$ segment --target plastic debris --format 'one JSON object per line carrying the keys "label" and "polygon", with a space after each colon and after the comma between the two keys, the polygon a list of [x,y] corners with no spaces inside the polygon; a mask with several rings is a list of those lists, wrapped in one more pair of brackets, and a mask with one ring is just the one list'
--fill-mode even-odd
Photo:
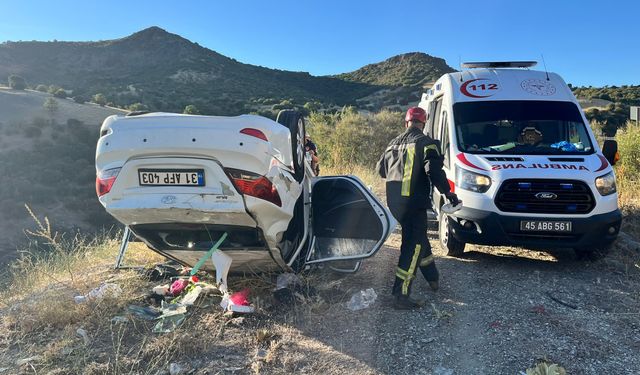
{"label": "plastic debris", "polygon": [[90,339],[89,339],[87,331],[82,328],[78,328],[76,332],[78,336],[82,338],[85,346],[88,346],[90,343]]}
{"label": "plastic debris", "polygon": [[189,280],[187,279],[177,279],[171,284],[170,289],[169,291],[171,295],[176,296],[180,295],[189,284]]}
{"label": "plastic debris", "polygon": [[106,283],[92,290],[85,295],[77,296],[74,297],[74,301],[77,303],[84,303],[91,300],[99,300],[104,298],[108,296],[114,298],[118,297],[122,293],[122,289],[116,284],[112,283]]}
{"label": "plastic debris", "polygon": [[367,308],[374,303],[377,298],[377,294],[373,288],[368,288],[352,295],[351,299],[347,303],[347,308],[352,311],[355,311]]}
{"label": "plastic debris", "polygon": [[159,322],[153,327],[152,332],[157,333],[166,333],[174,331],[181,323],[185,320],[187,311],[187,307],[179,303],[166,303],[162,302],[162,315],[158,316]]}
{"label": "plastic debris", "polygon": [[170,294],[170,285],[168,284],[164,284],[166,285],[161,285],[157,286],[152,289],[153,293],[162,296],[166,296]]}
{"label": "plastic debris", "polygon": [[247,298],[250,292],[250,289],[243,289],[242,291],[229,295],[225,293],[221,302],[220,305],[224,310],[232,312],[243,313],[253,313],[255,309],[250,303]]}
{"label": "plastic debris", "polygon": [[232,261],[232,258],[221,251],[215,251],[211,256],[212,261],[216,270],[216,283],[218,287],[223,293],[228,291],[228,286],[227,281],[228,273],[230,269]]}
{"label": "plastic debris", "polygon": [[275,291],[282,289],[288,288],[291,286],[293,286],[301,284],[301,280],[299,276],[295,274],[291,273],[284,273],[277,276],[276,286]]}
{"label": "plastic debris", "polygon": [[156,309],[152,307],[143,307],[135,305],[129,305],[127,310],[137,317],[146,320],[155,320],[163,314]]}
{"label": "plastic debris", "polygon": [[203,289],[201,286],[196,285],[191,288],[189,288],[189,290],[179,301],[179,303],[186,306],[190,306],[194,304],[197,299],[200,295]]}

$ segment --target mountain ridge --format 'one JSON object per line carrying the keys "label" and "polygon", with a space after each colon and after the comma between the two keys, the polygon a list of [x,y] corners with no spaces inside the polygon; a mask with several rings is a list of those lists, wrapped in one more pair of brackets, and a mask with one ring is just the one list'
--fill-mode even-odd
{"label": "mountain ridge", "polygon": [[[319,102],[326,106],[357,105],[356,100],[387,87],[422,84],[438,73],[452,70],[443,60],[423,53],[402,54],[378,63],[368,65],[356,71],[332,76],[314,76],[306,72],[295,72],[242,63],[156,26],[152,26],[119,39],[82,42],[65,41],[41,42],[5,42],[0,45],[0,77],[16,74],[23,76],[32,87],[40,84],[60,86],[73,92],[72,96],[83,96],[86,100],[98,93],[103,93],[112,104],[124,108],[139,101],[151,109],[179,112],[188,104],[194,104],[205,113],[236,114],[267,108],[286,100],[300,106],[306,102]],[[394,64],[401,65],[393,70]]]}

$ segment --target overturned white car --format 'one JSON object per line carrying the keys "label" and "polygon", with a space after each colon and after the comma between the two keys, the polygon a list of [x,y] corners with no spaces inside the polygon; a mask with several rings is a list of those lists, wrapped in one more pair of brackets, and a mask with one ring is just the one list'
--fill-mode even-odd
{"label": "overturned white car", "polygon": [[226,233],[227,237],[219,248],[233,259],[231,271],[299,270],[308,265],[329,261],[333,268],[357,271],[360,260],[373,255],[382,245],[395,226],[395,221],[388,211],[356,176],[314,177],[304,151],[304,118],[296,111],[281,111],[276,122],[254,114],[231,117],[198,116],[161,113],[108,117],[102,125],[96,152],[96,189],[100,202],[112,216],[125,225],[153,250],[186,266],[192,266]]}

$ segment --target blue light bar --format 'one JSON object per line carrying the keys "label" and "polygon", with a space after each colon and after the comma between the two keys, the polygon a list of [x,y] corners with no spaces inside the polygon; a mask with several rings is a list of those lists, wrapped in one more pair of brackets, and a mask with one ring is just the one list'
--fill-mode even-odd
{"label": "blue light bar", "polygon": [[560,185],[562,189],[566,189],[569,190],[573,189],[573,184],[569,183],[561,183]]}
{"label": "blue light bar", "polygon": [[527,205],[525,204],[516,204],[516,209],[521,210],[525,210],[527,209]]}
{"label": "blue light bar", "polygon": [[530,189],[532,185],[530,182],[519,182],[518,185],[519,188],[524,189]]}

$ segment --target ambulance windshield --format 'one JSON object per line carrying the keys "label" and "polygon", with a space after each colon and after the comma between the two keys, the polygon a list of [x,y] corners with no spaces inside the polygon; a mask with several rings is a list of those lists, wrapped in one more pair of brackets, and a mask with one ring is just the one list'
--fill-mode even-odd
{"label": "ambulance windshield", "polygon": [[571,102],[545,101],[476,101],[456,103],[453,107],[458,145],[460,151],[477,154],[510,154],[514,155],[537,154],[590,154],[595,151],[577,106]]}

